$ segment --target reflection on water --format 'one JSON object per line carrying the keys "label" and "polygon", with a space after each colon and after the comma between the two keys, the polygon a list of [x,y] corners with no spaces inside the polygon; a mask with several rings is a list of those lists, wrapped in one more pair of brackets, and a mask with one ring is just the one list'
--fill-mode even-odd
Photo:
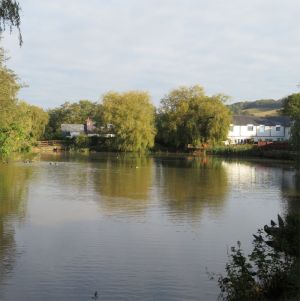
{"label": "reflection on water", "polygon": [[32,170],[31,168],[26,168],[21,166],[15,165],[0,164],[0,198],[1,202],[0,211],[0,216],[4,217],[12,215],[17,218],[22,218],[24,215],[24,200],[26,199],[27,187],[27,183],[30,177]]}
{"label": "reflection on water", "polygon": [[178,217],[178,215],[187,215],[195,217],[199,217],[202,210],[206,207],[212,210],[218,211],[222,206],[222,202],[225,200],[228,189],[228,182],[226,169],[222,165],[222,161],[204,157],[206,158],[184,158],[180,160],[164,160],[157,159],[157,179],[161,192],[161,198],[164,204],[166,203],[171,211]]}
{"label": "reflection on water", "polygon": [[41,156],[41,160],[28,164],[19,162],[0,165],[0,300],[8,301],[13,300],[89,300],[96,289],[99,293],[99,300],[216,300],[218,295],[217,283],[209,281],[205,270],[221,273],[227,260],[226,248],[240,239],[247,252],[251,239],[251,234],[272,219],[288,210],[292,211],[299,210],[300,188],[299,175],[292,166],[265,162],[230,161],[210,158],[176,157],[144,157],[115,154],[97,154],[87,155],[56,154]]}
{"label": "reflection on water", "polygon": [[141,212],[146,209],[149,201],[150,188],[152,184],[153,170],[153,159],[148,157],[129,156],[129,157],[117,155],[113,157],[108,158],[107,161],[100,165],[99,168],[94,175],[95,190],[100,194],[101,202],[100,201],[101,208],[109,212],[120,211],[124,211],[128,212],[133,211],[137,211]]}
{"label": "reflection on water", "polygon": [[12,166],[5,164],[0,164],[0,281],[6,276],[8,275],[14,264],[16,253],[16,244],[14,235],[15,233],[14,226],[14,222],[24,219],[25,214],[25,203],[27,195],[27,183],[30,177],[31,169],[25,168],[18,166]]}
{"label": "reflection on water", "polygon": [[300,170],[296,170],[298,171],[296,173],[291,170],[285,170],[283,171],[282,192],[283,198],[285,198],[288,200],[287,205],[288,205],[288,209],[291,213],[296,212],[300,212]]}

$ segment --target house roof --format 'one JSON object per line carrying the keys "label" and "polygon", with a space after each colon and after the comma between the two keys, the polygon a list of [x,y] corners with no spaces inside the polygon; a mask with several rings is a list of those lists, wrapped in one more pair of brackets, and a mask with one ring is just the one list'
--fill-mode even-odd
{"label": "house roof", "polygon": [[254,125],[258,125],[277,126],[275,125],[289,126],[291,125],[291,121],[289,117],[283,116],[260,117],[255,116],[243,115],[233,115],[233,124],[236,125],[247,125],[249,124]]}
{"label": "house roof", "polygon": [[84,132],[84,125],[82,124],[61,124],[61,131],[64,132]]}

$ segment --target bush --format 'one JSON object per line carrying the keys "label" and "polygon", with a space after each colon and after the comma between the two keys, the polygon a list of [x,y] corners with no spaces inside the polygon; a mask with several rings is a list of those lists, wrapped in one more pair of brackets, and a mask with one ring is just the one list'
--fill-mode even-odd
{"label": "bush", "polygon": [[207,148],[207,152],[214,155],[224,155],[228,156],[232,155],[237,156],[244,156],[256,154],[258,155],[260,154],[260,150],[255,145],[251,144],[244,144],[240,145],[233,145],[227,146],[223,145]]}
{"label": "bush", "polygon": [[76,137],[75,138],[75,148],[88,148],[90,143],[89,142],[89,138],[88,136],[80,135]]}
{"label": "bush", "polygon": [[240,242],[238,242],[236,247],[231,247],[230,261],[226,265],[226,277],[220,275],[218,279],[219,286],[221,290],[220,298],[223,300],[233,301],[248,300],[286,300],[299,297],[300,288],[299,283],[299,263],[300,241],[299,235],[300,231],[300,221],[299,216],[287,216],[285,223],[278,214],[278,224],[271,220],[271,226],[264,225],[264,229],[259,229],[257,235],[254,235],[253,245],[254,247],[252,252],[247,258],[243,253]]}
{"label": "bush", "polygon": [[64,140],[64,143],[67,149],[71,151],[76,151],[89,148],[90,144],[90,140],[88,136],[80,135],[75,137],[69,138]]}
{"label": "bush", "polygon": [[257,145],[249,144],[243,144],[239,145],[231,145],[225,146],[225,145],[210,147],[207,149],[207,153],[213,155],[231,157],[260,157],[273,159],[288,160],[295,160],[299,157],[299,153],[289,151],[289,150],[266,149],[262,147],[258,147]]}

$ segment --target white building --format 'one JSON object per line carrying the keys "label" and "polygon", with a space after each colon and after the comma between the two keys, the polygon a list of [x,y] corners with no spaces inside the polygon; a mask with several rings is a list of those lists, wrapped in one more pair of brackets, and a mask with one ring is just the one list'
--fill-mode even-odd
{"label": "white building", "polygon": [[290,118],[281,116],[267,117],[261,117],[242,115],[233,115],[233,123],[231,124],[228,136],[228,142],[231,144],[235,144],[251,142],[266,141],[285,141],[289,140],[290,136]]}

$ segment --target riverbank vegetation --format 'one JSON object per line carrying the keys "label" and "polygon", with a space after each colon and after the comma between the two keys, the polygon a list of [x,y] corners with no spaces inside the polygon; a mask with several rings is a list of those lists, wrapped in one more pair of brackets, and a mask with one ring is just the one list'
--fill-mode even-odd
{"label": "riverbank vegetation", "polygon": [[[143,152],[153,149],[161,149],[185,151],[188,144],[195,146],[205,143],[216,145],[226,139],[231,119],[231,113],[225,105],[227,97],[221,94],[212,96],[206,95],[204,89],[198,85],[190,87],[181,87],[172,91],[162,99],[160,107],[156,110],[151,101],[148,93],[141,91],[131,91],[120,93],[112,91],[104,95],[100,103],[93,103],[83,99],[77,103],[65,103],[60,107],[49,110],[49,122],[46,128],[45,139],[57,139],[62,138],[60,125],[64,123],[83,124],[88,117],[92,118],[95,123],[100,135],[98,139],[94,138],[86,139],[80,138],[72,140],[71,147],[77,150],[81,142],[76,142],[85,140],[85,146],[97,150],[130,151]],[[109,133],[110,139],[102,138]]]}
{"label": "riverbank vegetation", "polygon": [[231,157],[254,157],[274,159],[285,160],[296,160],[299,155],[299,152],[295,151],[287,145],[287,149],[279,149],[268,147],[268,145],[265,147],[261,147],[257,145],[253,144],[243,144],[239,145],[218,145],[206,148],[206,153],[211,155]]}
{"label": "riverbank vegetation", "polygon": [[0,47],[0,129],[0,155],[8,155],[13,152],[27,151],[36,141],[42,137],[46,125],[48,121],[48,114],[43,109],[26,103],[17,99],[17,94],[21,87],[17,75],[11,70],[6,67],[4,50]]}
{"label": "riverbank vegetation", "polygon": [[285,222],[278,214],[278,222],[271,221],[271,226],[265,225],[263,229],[259,229],[253,240],[253,250],[250,255],[246,256],[242,249],[239,241],[236,247],[232,247],[229,256],[229,261],[226,265],[226,275],[219,275],[218,281],[221,291],[220,298],[227,301],[274,300],[299,300],[300,294],[300,216],[296,214],[286,216]]}
{"label": "riverbank vegetation", "polygon": [[[100,102],[92,102],[88,100],[81,100],[75,103],[67,102],[58,107],[46,111],[18,99],[17,95],[22,86],[16,74],[5,65],[6,61],[3,49],[0,50],[0,155],[8,155],[13,152],[28,151],[39,139],[52,140],[62,139],[68,145],[68,149],[78,150],[82,148],[98,151],[116,151],[145,152],[150,150],[155,151],[177,151],[184,152],[190,149],[205,148],[211,154],[231,156],[256,156],[265,157],[267,151],[254,145],[230,146],[223,146],[227,137],[231,121],[231,114],[230,107],[226,105],[227,97],[222,94],[208,96],[201,86],[180,87],[173,90],[162,99],[159,106],[156,110],[147,91],[131,91],[120,93],[112,91],[103,95]],[[291,144],[298,152],[300,148],[300,93],[291,95],[282,101],[283,108],[280,112],[292,118]],[[72,124],[83,125],[89,117],[95,124],[95,133],[98,138],[93,137],[80,137],[69,140],[64,137],[61,130],[61,124]],[[283,159],[290,159],[295,156],[288,151],[272,152],[273,157]],[[257,106],[266,104],[266,101],[261,101]]]}

